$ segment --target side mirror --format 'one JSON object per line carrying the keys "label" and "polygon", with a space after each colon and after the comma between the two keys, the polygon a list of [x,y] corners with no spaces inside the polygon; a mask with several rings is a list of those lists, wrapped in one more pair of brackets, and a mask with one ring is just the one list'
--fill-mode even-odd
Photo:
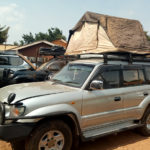
{"label": "side mirror", "polygon": [[15,93],[10,93],[10,95],[8,97],[7,101],[9,105],[10,105],[13,100],[15,99],[16,95]]}
{"label": "side mirror", "polygon": [[90,85],[90,89],[93,90],[99,89],[103,89],[103,81],[99,80],[93,80]]}
{"label": "side mirror", "polygon": [[48,80],[51,80],[54,74],[52,73],[48,75]]}

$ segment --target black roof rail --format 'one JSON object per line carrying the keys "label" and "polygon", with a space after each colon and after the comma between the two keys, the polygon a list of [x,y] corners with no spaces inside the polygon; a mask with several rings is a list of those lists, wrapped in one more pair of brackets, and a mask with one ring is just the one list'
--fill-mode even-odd
{"label": "black roof rail", "polygon": [[104,62],[109,60],[116,61],[114,60],[121,61],[126,61],[131,64],[134,62],[150,62],[150,55],[148,54],[138,54],[123,52],[125,53],[119,53],[115,52],[117,53],[107,53],[103,54],[104,56]]}
{"label": "black roof rail", "polygon": [[125,61],[131,64],[134,62],[150,62],[150,54],[138,54],[123,52],[112,52],[108,53],[97,53],[99,54],[91,53],[87,54],[73,55],[69,55],[65,56],[66,60],[67,58],[70,59],[75,59],[73,60],[80,59],[103,59],[105,64],[107,64],[109,60],[110,61]]}

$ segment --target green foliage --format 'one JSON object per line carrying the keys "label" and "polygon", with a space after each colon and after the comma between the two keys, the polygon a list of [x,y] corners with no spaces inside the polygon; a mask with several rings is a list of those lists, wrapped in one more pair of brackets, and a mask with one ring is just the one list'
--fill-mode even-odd
{"label": "green foliage", "polygon": [[9,27],[6,28],[6,26],[2,26],[4,27],[0,27],[0,44],[3,44],[5,41],[6,43],[6,41],[8,37],[8,35]]}
{"label": "green foliage", "polygon": [[23,34],[22,39],[19,43],[15,42],[13,43],[16,45],[24,45],[32,43],[38,41],[42,40],[46,40],[50,42],[54,41],[55,40],[63,39],[66,40],[66,38],[63,34],[61,30],[58,28],[51,28],[45,33],[41,33],[43,32],[36,33],[34,36],[31,32],[28,34]]}
{"label": "green foliage", "polygon": [[33,34],[30,32],[28,36],[28,34],[24,34],[23,37],[22,35],[23,41],[21,41],[21,45],[32,43],[35,41]]}
{"label": "green foliage", "polygon": [[14,42],[13,45],[18,46],[20,45],[16,42]]}

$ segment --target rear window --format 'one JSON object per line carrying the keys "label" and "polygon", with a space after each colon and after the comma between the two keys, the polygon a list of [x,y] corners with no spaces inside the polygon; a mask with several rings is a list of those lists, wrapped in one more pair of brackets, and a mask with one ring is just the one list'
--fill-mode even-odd
{"label": "rear window", "polygon": [[123,86],[133,86],[143,84],[145,81],[144,77],[143,70],[123,70]]}
{"label": "rear window", "polygon": [[19,57],[15,57],[5,56],[0,56],[0,65],[6,65],[15,66],[19,66],[23,64],[23,60]]}

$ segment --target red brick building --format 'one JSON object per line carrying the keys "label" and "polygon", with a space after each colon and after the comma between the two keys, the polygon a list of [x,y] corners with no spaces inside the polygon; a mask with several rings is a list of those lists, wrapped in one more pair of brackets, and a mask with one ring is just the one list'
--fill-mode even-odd
{"label": "red brick building", "polygon": [[15,48],[12,50],[16,50],[20,53],[25,56],[32,57],[39,57],[39,49],[42,47],[47,48],[51,48],[51,47],[56,45],[50,42],[46,41],[42,40],[44,41],[40,41],[36,42],[26,45]]}
{"label": "red brick building", "polygon": [[65,40],[61,39],[62,40],[56,40],[52,42],[45,41],[45,40],[34,42],[33,43],[18,47],[17,47],[12,50],[16,50],[23,55],[30,57],[38,57],[39,55],[39,49],[42,47],[47,48],[51,48],[51,47],[56,45],[61,46],[63,46],[65,49],[67,45],[67,42]]}
{"label": "red brick building", "polygon": [[36,63],[34,62],[40,61],[42,63],[47,61],[51,59],[52,58],[54,57],[52,56],[40,56],[39,54],[39,50],[41,47],[46,48],[52,48],[50,47],[58,45],[60,46],[64,46],[62,47],[66,48],[67,42],[63,40],[57,40],[52,42],[48,42],[48,41],[43,40],[41,41],[33,42],[33,43],[18,47],[17,47],[12,50],[15,50],[22,54],[22,55],[27,56],[30,61]]}

